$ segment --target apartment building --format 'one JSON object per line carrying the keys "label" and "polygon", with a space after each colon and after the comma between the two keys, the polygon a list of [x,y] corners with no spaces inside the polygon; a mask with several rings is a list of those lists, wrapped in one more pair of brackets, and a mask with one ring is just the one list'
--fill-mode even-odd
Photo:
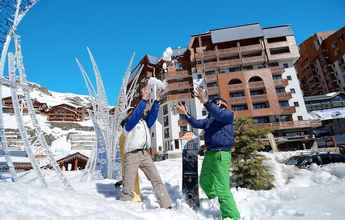
{"label": "apartment building", "polygon": [[301,83],[301,87],[305,96],[310,96],[319,95],[331,92],[345,91],[345,27],[343,27],[337,31],[321,32],[315,34],[299,45],[300,56],[295,65]]}
{"label": "apartment building", "polygon": [[[190,40],[186,49],[175,49],[172,61],[168,63],[167,71],[162,70],[162,60],[155,63],[155,72],[160,74],[160,79],[167,80],[168,84],[167,97],[161,102],[162,106],[158,122],[162,129],[155,130],[162,133],[163,139],[162,148],[158,148],[166,151],[179,150],[184,143],[186,134],[203,136],[200,130],[192,128],[175,113],[174,108],[177,101],[185,102],[191,114],[197,118],[205,117],[208,113],[201,103],[190,95],[194,87],[193,82],[203,78],[210,98],[221,96],[227,100],[236,117],[249,117],[254,119],[258,126],[268,127],[272,128],[278,146],[282,149],[291,147],[298,148],[310,147],[313,141],[312,128],[321,124],[310,120],[305,105],[295,69],[293,65],[299,57],[298,49],[291,26],[288,25],[262,28],[259,23],[211,30],[205,33],[193,35]],[[145,76],[151,74],[142,72]]]}

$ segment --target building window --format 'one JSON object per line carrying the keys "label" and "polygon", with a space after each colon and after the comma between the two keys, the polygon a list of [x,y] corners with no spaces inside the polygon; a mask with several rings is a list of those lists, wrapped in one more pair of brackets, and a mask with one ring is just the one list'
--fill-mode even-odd
{"label": "building window", "polygon": [[299,103],[298,102],[294,102],[294,106],[297,107],[299,106]]}
{"label": "building window", "polygon": [[230,72],[234,72],[242,70],[241,69],[241,68],[237,66],[238,67],[230,67],[228,71]]}
{"label": "building window", "polygon": [[201,79],[202,77],[201,73],[200,75],[199,73],[197,76],[197,79]]}
{"label": "building window", "polygon": [[176,70],[182,70],[183,69],[183,65],[180,63],[176,62],[175,65]]}
{"label": "building window", "polygon": [[282,42],[287,41],[287,40],[286,36],[282,36],[284,37],[277,37],[271,38],[267,38],[267,42],[269,43]]}
{"label": "building window", "polygon": [[248,108],[247,104],[236,104],[238,105],[233,105],[231,106],[232,110],[237,111],[241,111],[249,109]]}
{"label": "building window", "polygon": [[257,90],[250,90],[250,95],[253,96],[262,95],[266,94],[266,93],[265,89],[261,89]]}
{"label": "building window", "polygon": [[288,80],[292,80],[292,78],[289,74],[287,77]]}
{"label": "building window", "polygon": [[295,93],[296,93],[294,88],[292,88],[291,87],[290,92],[294,94]]}
{"label": "building window", "polygon": [[207,115],[207,111],[206,110],[202,110],[202,116],[206,116]]}
{"label": "building window", "polygon": [[283,87],[277,87],[276,90],[277,95],[278,94],[285,93],[285,88]]}
{"label": "building window", "polygon": [[286,53],[290,53],[290,51],[289,47],[280,47],[278,48],[271,48],[270,50],[270,54],[273,55]]}
{"label": "building window", "polygon": [[169,136],[169,128],[165,128],[164,131],[164,138],[169,138],[170,134]]}
{"label": "building window", "polygon": [[234,97],[232,98],[239,97],[244,97],[245,95],[244,91],[239,91],[235,92],[231,92],[230,94],[230,97]]}
{"label": "building window", "polygon": [[260,103],[254,103],[253,106],[254,109],[258,109],[269,108],[270,107],[268,102],[264,102]]}
{"label": "building window", "polygon": [[303,116],[298,116],[298,120],[301,121],[303,120]]}
{"label": "building window", "polygon": [[153,131],[151,136],[152,136],[153,139],[155,136],[154,132]]}
{"label": "building window", "polygon": [[187,130],[187,126],[180,126],[180,131],[185,132],[187,132],[188,128]]}
{"label": "building window", "polygon": [[164,127],[168,126],[169,124],[169,120],[168,116],[164,116],[166,117],[163,117],[163,123]]}
{"label": "building window", "polygon": [[281,80],[282,78],[282,76],[280,75],[274,75],[272,76],[273,80]]}
{"label": "building window", "polygon": [[207,83],[207,87],[212,87],[217,86],[217,82],[213,82],[211,83]]}
{"label": "building window", "polygon": [[255,123],[269,123],[270,122],[269,117],[265,116],[261,117],[257,117],[253,118]]}
{"label": "building window", "polygon": [[284,63],[283,66],[285,68],[289,68],[289,64],[288,63]]}
{"label": "building window", "polygon": [[208,70],[210,71],[205,71],[206,76],[207,75],[211,75],[216,73],[216,71],[214,70]]}
{"label": "building window", "polygon": [[253,68],[253,66],[251,65],[247,65],[249,66],[243,66],[242,69],[245,70],[252,70]]}
{"label": "building window", "polygon": [[287,101],[279,101],[279,105],[282,107],[289,107],[289,102]]}
{"label": "building window", "polygon": [[279,63],[277,62],[272,62],[274,63],[269,63],[268,66],[271,67],[279,66]]}
{"label": "building window", "polygon": [[167,115],[168,113],[168,107],[169,106],[165,105],[163,107],[163,115]]}

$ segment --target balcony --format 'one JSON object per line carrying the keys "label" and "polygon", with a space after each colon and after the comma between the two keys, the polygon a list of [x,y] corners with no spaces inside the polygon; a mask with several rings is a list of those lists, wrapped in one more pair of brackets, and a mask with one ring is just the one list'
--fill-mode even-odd
{"label": "balcony", "polygon": [[242,63],[246,64],[249,63],[261,63],[265,62],[265,57],[261,55],[262,56],[247,57],[242,57]]}
{"label": "balcony", "polygon": [[274,130],[287,129],[306,128],[313,128],[320,127],[321,125],[321,121],[317,120],[306,120],[304,121],[294,121],[280,122],[268,123],[260,124],[256,124],[256,126],[261,127],[270,128]]}
{"label": "balcony", "polygon": [[235,84],[229,85],[229,90],[233,92],[234,91],[244,90],[244,84],[242,83],[238,84]]}
{"label": "balcony", "polygon": [[218,87],[208,87],[208,95],[218,95],[219,94],[219,90]]}
{"label": "balcony", "polygon": [[216,73],[208,75],[205,74],[205,78],[207,82],[213,81],[217,81],[217,77],[218,78]]}
{"label": "balcony", "polygon": [[284,73],[284,68],[280,67],[271,67],[272,76],[273,75],[282,75],[280,74]]}
{"label": "balcony", "polygon": [[233,48],[222,49],[218,49],[218,53],[219,55],[232,54],[237,53],[239,52],[239,48],[237,47],[231,47]]}
{"label": "balcony", "polygon": [[253,102],[262,102],[267,101],[267,94],[263,94],[261,95],[251,95],[251,98]]}
{"label": "balcony", "polygon": [[182,94],[167,95],[167,99],[170,100],[178,100],[191,99],[191,94],[189,93],[180,93]]}
{"label": "balcony", "polygon": [[217,68],[217,62],[215,61],[211,62],[209,62],[204,64],[206,70],[207,69],[213,69]]}
{"label": "balcony", "polygon": [[282,109],[282,114],[291,114],[296,112],[296,110],[294,106],[289,106],[291,107],[284,107],[280,108]]}
{"label": "balcony", "polygon": [[171,91],[178,90],[188,89],[192,88],[192,84],[191,83],[187,81],[187,82],[170,83],[168,85],[167,91]]}
{"label": "balcony", "polygon": [[205,51],[203,52],[203,56],[204,60],[206,58],[216,58],[216,51],[214,50],[210,50],[209,51]]}
{"label": "balcony", "polygon": [[234,104],[245,104],[246,102],[245,96],[241,96],[243,97],[230,97],[229,102],[231,105]]}
{"label": "balcony", "polygon": [[219,60],[218,65],[221,69],[221,67],[225,67],[236,66],[241,64],[241,59],[228,59],[230,60],[226,60],[220,61]]}
{"label": "balcony", "polygon": [[287,79],[283,79],[279,80],[274,80],[275,87],[276,86],[280,87],[278,86],[284,86],[284,87],[288,85],[289,83]]}
{"label": "balcony", "polygon": [[268,43],[265,45],[269,48],[273,48],[278,47],[278,48],[281,47],[285,47],[289,46],[288,42],[286,41],[283,41],[279,42]]}
{"label": "balcony", "polygon": [[173,71],[166,73],[165,78],[166,80],[177,79],[183,78],[192,77],[187,70],[183,70],[181,71]]}
{"label": "balcony", "polygon": [[240,49],[242,52],[247,51],[261,50],[263,49],[261,45],[262,44],[254,44],[256,45],[241,46]]}
{"label": "balcony", "polygon": [[260,81],[256,82],[249,82],[249,88],[254,89],[266,88],[265,87],[264,82],[263,81]]}
{"label": "balcony", "polygon": [[281,100],[288,100],[292,98],[292,94],[289,92],[280,92],[282,93],[277,93],[278,99]]}

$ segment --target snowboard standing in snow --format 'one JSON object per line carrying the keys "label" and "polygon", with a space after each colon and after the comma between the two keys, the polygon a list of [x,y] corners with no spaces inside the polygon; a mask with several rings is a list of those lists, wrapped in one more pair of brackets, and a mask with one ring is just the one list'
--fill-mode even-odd
{"label": "snowboard standing in snow", "polygon": [[199,199],[199,195],[198,172],[198,157],[199,145],[200,143],[199,138],[195,138],[187,142],[183,150],[182,157],[182,191],[185,197],[186,203],[194,209],[198,208],[200,204]]}

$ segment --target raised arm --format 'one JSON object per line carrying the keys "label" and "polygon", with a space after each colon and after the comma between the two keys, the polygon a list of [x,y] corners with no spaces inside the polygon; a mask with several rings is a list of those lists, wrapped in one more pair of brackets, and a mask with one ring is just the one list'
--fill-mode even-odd
{"label": "raised arm", "polygon": [[185,119],[193,128],[204,129],[205,129],[208,119],[196,119],[190,115],[188,114],[184,114],[186,115],[182,115],[183,119]]}
{"label": "raised arm", "polygon": [[143,99],[142,99],[132,113],[125,122],[124,127],[127,132],[131,131],[137,124],[141,118],[144,112],[146,105],[147,101]]}
{"label": "raised arm", "polygon": [[226,109],[222,109],[220,108],[215,104],[209,101],[207,101],[204,105],[208,111],[210,115],[214,117],[217,121],[222,122],[226,124],[230,124],[233,123],[233,113],[230,111]]}
{"label": "raised arm", "polygon": [[155,100],[146,118],[145,119],[146,122],[148,127],[151,128],[154,124],[158,116],[160,104],[159,105],[159,101]]}

